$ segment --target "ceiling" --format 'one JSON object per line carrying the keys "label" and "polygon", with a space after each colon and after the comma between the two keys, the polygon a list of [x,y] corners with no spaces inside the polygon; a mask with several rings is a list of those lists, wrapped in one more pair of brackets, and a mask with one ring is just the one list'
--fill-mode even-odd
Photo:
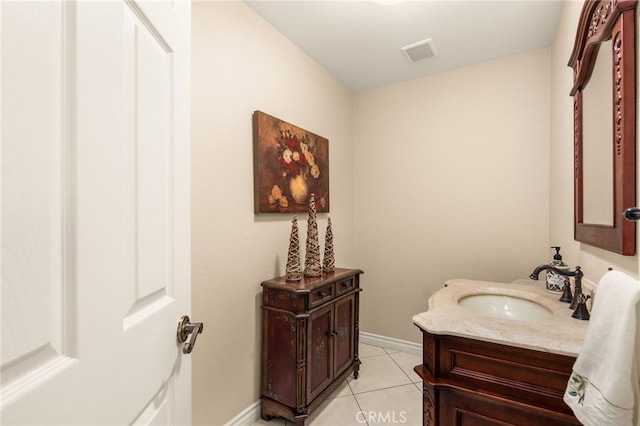
{"label": "ceiling", "polygon": [[[343,0],[244,0],[252,9],[354,92],[367,90],[550,46],[554,39],[562,2],[554,0],[473,0],[469,1],[447,0],[363,0],[359,1]],[[429,38],[432,40],[439,55],[415,62],[408,59],[400,48]]]}

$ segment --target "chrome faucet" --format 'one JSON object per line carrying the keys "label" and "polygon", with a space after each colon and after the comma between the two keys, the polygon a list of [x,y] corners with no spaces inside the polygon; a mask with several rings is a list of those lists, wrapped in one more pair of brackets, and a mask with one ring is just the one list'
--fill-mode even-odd
{"label": "chrome faucet", "polygon": [[574,277],[575,284],[574,285],[575,288],[573,297],[571,297],[570,289],[566,288],[562,298],[559,300],[566,302],[571,302],[569,308],[575,310],[583,300],[583,295],[581,286],[581,282],[583,275],[580,266],[576,266],[575,271],[568,271],[559,269],[551,265],[545,264],[546,265],[541,265],[535,268],[529,278],[533,280],[538,280],[540,272],[547,270],[549,270],[560,275],[570,277]]}

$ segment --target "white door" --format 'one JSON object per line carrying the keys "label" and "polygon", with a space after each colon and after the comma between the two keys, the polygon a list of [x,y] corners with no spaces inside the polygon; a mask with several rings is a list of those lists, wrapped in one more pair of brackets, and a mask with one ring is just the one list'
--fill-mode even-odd
{"label": "white door", "polygon": [[191,362],[176,339],[177,320],[190,311],[190,195],[189,104],[190,4],[185,1],[46,1],[2,1],[0,8],[1,76],[1,200],[1,367],[0,424],[82,424],[190,424]]}

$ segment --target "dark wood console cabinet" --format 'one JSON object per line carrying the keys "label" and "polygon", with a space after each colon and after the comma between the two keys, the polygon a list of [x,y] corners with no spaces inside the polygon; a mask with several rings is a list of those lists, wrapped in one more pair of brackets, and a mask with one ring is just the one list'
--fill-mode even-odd
{"label": "dark wood console cabinet", "polygon": [[473,425],[492,426],[519,425],[526,426],[551,425],[558,426],[581,425],[562,398],[576,358],[454,336],[434,335],[423,330],[423,363],[414,369],[423,380],[423,426],[460,426]]}
{"label": "dark wood console cabinet", "polygon": [[261,393],[261,417],[266,420],[279,416],[295,422],[297,426],[302,426],[309,415],[352,373],[357,380],[360,362],[358,357],[359,315],[360,270],[336,268],[333,272],[323,274],[319,277],[304,277],[298,282],[287,282],[284,276],[263,282],[262,319],[262,370]]}

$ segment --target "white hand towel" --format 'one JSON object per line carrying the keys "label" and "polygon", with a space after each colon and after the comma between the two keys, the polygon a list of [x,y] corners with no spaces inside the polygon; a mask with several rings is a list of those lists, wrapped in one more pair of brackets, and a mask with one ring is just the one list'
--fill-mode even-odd
{"label": "white hand towel", "polygon": [[598,285],[587,333],[581,350],[573,367],[573,371],[563,398],[579,420],[586,426],[624,426],[633,424],[636,385],[637,380],[635,344],[637,323],[636,306],[640,298],[640,282],[619,271],[609,271],[603,276]]}

